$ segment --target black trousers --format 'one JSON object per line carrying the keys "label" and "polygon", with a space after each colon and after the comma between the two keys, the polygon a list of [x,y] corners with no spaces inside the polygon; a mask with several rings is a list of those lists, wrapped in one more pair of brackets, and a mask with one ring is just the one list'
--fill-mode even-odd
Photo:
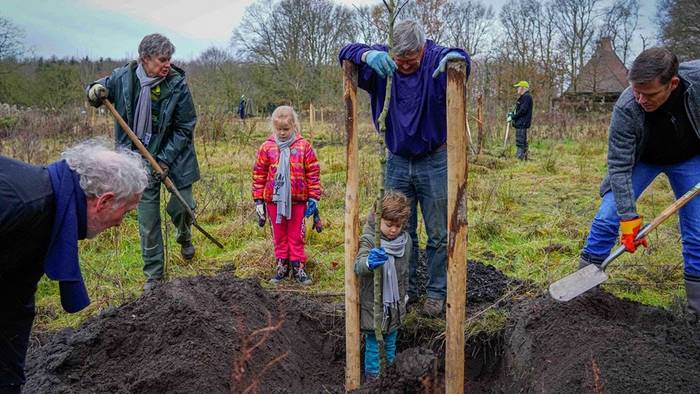
{"label": "black trousers", "polygon": [[517,158],[521,160],[527,160],[528,154],[527,129],[516,129],[516,140],[517,154]]}
{"label": "black trousers", "polygon": [[36,282],[29,280],[12,281],[0,277],[0,393],[21,393],[21,387],[25,382],[24,365],[32,326],[35,314],[34,296],[36,289]]}

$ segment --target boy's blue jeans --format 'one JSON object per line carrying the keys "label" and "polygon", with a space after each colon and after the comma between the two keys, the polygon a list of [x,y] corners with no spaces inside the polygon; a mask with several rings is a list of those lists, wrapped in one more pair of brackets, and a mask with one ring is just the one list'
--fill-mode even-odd
{"label": "boy's blue jeans", "polygon": [[[671,165],[656,165],[639,162],[633,167],[632,178],[633,193],[636,199],[660,173],[664,173],[668,178],[676,198],[680,197],[700,181],[700,155],[683,162]],[[581,256],[589,263],[600,264],[609,254],[618,241],[619,219],[613,194],[610,190],[603,196],[601,205],[597,214],[592,223],[591,228]],[[684,271],[688,275],[700,278],[700,196],[688,202],[679,212],[679,218],[682,246],[682,252],[685,264]]]}
{"label": "boy's blue jeans", "polygon": [[[372,333],[365,333],[365,374],[370,375],[375,377],[379,375],[380,371],[380,360],[378,343],[374,334]],[[385,348],[385,352],[388,366],[394,362],[396,352],[396,342],[398,330],[395,330],[384,335]]]}
{"label": "boy's blue jeans", "polygon": [[410,263],[408,296],[413,298],[418,296],[417,262],[419,241],[417,235],[417,204],[419,204],[422,212],[428,238],[426,248],[426,262],[429,278],[426,290],[428,298],[445,299],[447,283],[446,273],[447,217],[447,149],[439,149],[434,152],[417,159],[410,159],[389,153],[386,170],[386,186],[388,190],[394,190],[404,193],[409,199],[411,206],[411,215],[408,222],[407,229],[413,241],[413,251]]}

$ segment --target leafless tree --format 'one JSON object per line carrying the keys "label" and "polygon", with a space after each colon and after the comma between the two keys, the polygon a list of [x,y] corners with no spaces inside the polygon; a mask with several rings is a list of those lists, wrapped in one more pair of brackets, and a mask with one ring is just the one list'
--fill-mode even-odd
{"label": "leafless tree", "polygon": [[10,58],[20,56],[24,53],[25,47],[24,49],[23,41],[25,34],[23,30],[17,26],[8,18],[0,16],[0,59]]}
{"label": "leafless tree", "polygon": [[592,42],[596,31],[596,18],[599,13],[599,9],[600,0],[554,0],[552,4],[555,10],[555,14],[557,18],[557,28],[560,34],[562,46],[567,59],[569,76],[573,90],[576,91],[578,74],[585,64],[586,55],[590,51]]}
{"label": "leafless tree", "polygon": [[668,47],[682,60],[694,59],[700,57],[700,0],[660,0],[657,6],[657,20],[660,30],[660,38],[663,44]]}
{"label": "leafless tree", "polygon": [[403,19],[408,17],[417,19],[423,25],[427,38],[432,40],[436,43],[442,45],[447,37],[447,25],[445,22],[448,17],[450,9],[448,0],[417,0],[406,3],[408,4],[398,17],[398,19]]}
{"label": "leafless tree", "polygon": [[605,9],[605,14],[604,24],[601,30],[601,36],[606,36],[610,37],[615,51],[622,57],[622,61],[626,64],[630,53],[631,42],[637,28],[639,19],[639,4],[638,0],[616,0],[613,4]]}
{"label": "leafless tree", "polygon": [[448,37],[447,43],[452,46],[463,48],[472,56],[477,56],[488,51],[489,46],[485,41],[489,34],[493,26],[494,20],[494,12],[492,7],[484,5],[480,0],[454,0],[447,4],[448,12],[446,22]]}
{"label": "leafless tree", "polygon": [[388,30],[388,17],[386,7],[379,5],[372,6],[356,6],[353,13],[354,28],[357,41],[370,45],[378,43],[383,43],[387,42]]}

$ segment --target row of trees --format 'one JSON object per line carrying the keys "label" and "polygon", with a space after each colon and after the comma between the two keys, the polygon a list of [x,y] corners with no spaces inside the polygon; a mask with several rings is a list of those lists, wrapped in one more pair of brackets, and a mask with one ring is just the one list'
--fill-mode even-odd
{"label": "row of trees", "polygon": [[[577,76],[601,37],[610,37],[615,50],[624,62],[629,63],[639,48],[631,45],[639,36],[639,0],[510,0],[498,12],[481,0],[412,0],[402,11],[400,18],[417,18],[424,25],[427,36],[442,45],[466,48],[475,61],[470,86],[472,95],[483,94],[485,105],[499,111],[510,105],[513,99],[513,81],[529,79],[539,110],[548,109],[552,98],[560,94],[568,87],[576,88]],[[260,111],[274,104],[287,103],[303,107],[313,101],[317,106],[340,107],[341,86],[337,55],[340,48],[348,42],[382,43],[386,41],[387,19],[385,8],[381,3],[374,6],[346,7],[329,0],[257,0],[246,11],[240,25],[232,32],[230,48],[209,48],[197,58],[181,65],[187,70],[195,98],[201,107],[216,111],[234,111],[241,93],[252,99]],[[114,61],[19,59],[23,50],[23,33],[6,18],[0,16],[0,102],[59,108],[82,103],[82,86],[120,63]],[[700,7],[700,0],[661,0],[658,6],[660,41],[672,48],[684,59],[698,56],[700,35],[696,22]],[[644,46],[650,38],[642,37]]]}

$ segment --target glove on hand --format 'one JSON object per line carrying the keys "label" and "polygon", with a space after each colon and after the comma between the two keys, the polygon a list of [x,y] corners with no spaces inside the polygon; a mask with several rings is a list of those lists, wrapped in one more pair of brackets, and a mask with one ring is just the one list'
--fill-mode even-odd
{"label": "glove on hand", "polygon": [[263,201],[264,200],[256,199],[255,202],[256,206],[255,208],[256,214],[258,218],[258,224],[260,227],[264,227],[266,220],[266,212],[265,205]]}
{"label": "glove on hand", "polygon": [[639,240],[635,241],[635,239],[640,230],[642,218],[640,217],[632,219],[626,220],[620,220],[620,226],[622,234],[621,239],[621,243],[629,253],[634,253],[637,247],[641,245],[648,248],[648,241],[646,237]]}
{"label": "glove on hand", "polygon": [[318,210],[313,214],[313,223],[312,228],[318,232],[319,233],[321,233],[323,229],[323,224],[320,217]]}
{"label": "glove on hand", "polygon": [[397,68],[396,64],[387,52],[380,51],[376,50],[369,50],[366,55],[365,63],[371,67],[380,77],[385,78],[393,73]]}
{"label": "glove on hand", "polygon": [[510,111],[512,112],[508,112],[507,116],[507,120],[508,122],[512,122],[514,115],[515,115],[514,112]]}
{"label": "glove on hand", "polygon": [[162,182],[166,179],[165,178],[169,176],[169,166],[163,162],[159,160],[157,160],[158,165],[159,165],[162,170],[162,173],[160,173],[155,169],[153,169],[153,173],[152,174],[154,177]]}
{"label": "glove on hand", "polygon": [[317,201],[314,199],[309,199],[307,202],[307,207],[305,211],[305,216],[306,218],[310,217],[316,213],[317,211],[318,213],[317,205]]}
{"label": "glove on hand", "polygon": [[104,99],[108,98],[108,91],[104,85],[97,83],[93,85],[88,89],[87,97],[89,102],[93,107],[97,108],[101,106]]}
{"label": "glove on hand", "polygon": [[383,248],[375,248],[371,249],[367,258],[367,266],[370,270],[374,270],[377,267],[384,265],[388,259],[388,256]]}
{"label": "glove on hand", "polygon": [[448,52],[441,60],[438,66],[434,71],[431,77],[435,78],[439,75],[445,71],[446,65],[449,60],[466,60],[463,55],[458,52],[452,51],[454,52]]}

